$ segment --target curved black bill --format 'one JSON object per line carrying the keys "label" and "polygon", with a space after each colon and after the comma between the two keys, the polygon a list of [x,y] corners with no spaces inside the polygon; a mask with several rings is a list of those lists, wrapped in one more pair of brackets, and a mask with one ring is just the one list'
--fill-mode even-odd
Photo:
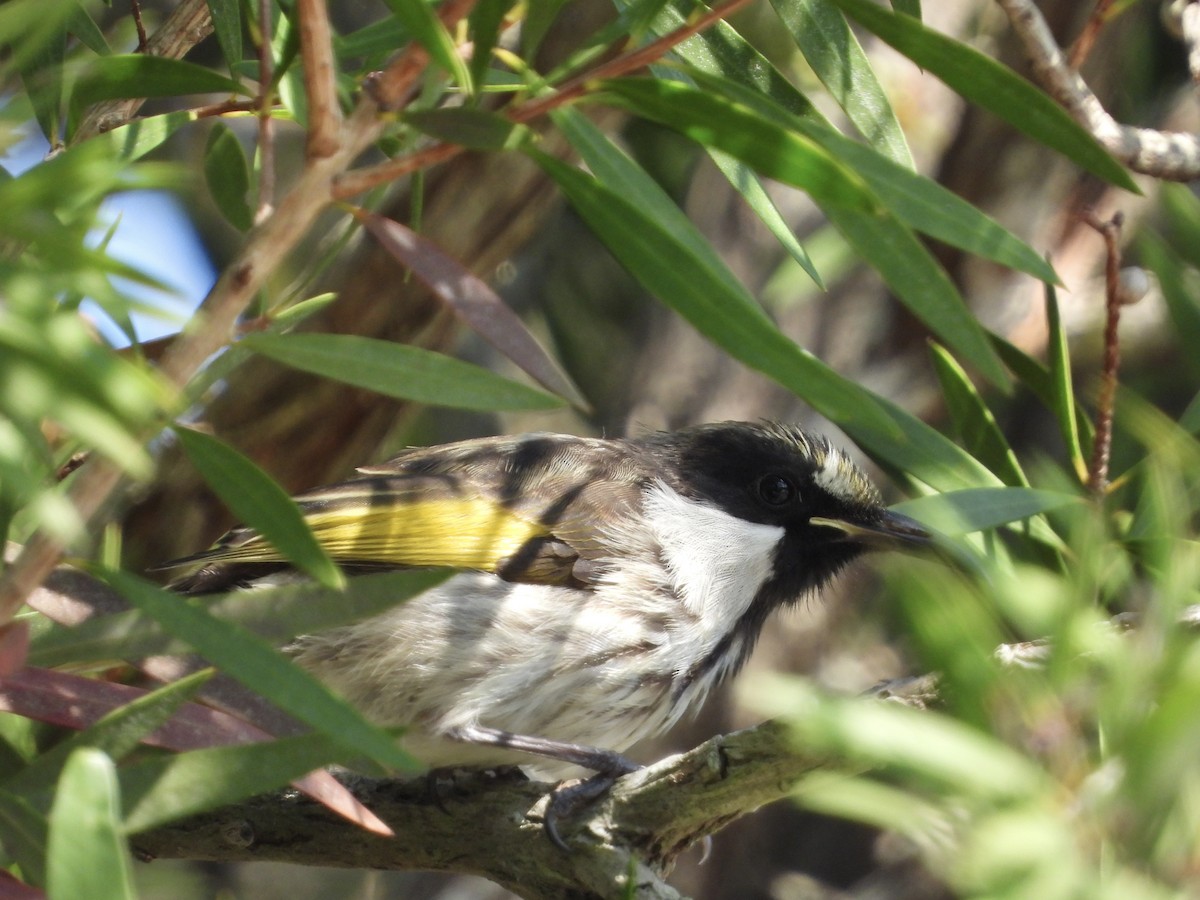
{"label": "curved black bill", "polygon": [[821,517],[811,517],[810,524],[832,528],[841,532],[844,540],[853,541],[869,549],[904,550],[917,550],[932,545],[933,536],[918,521],[899,513],[885,510],[880,518],[868,523]]}

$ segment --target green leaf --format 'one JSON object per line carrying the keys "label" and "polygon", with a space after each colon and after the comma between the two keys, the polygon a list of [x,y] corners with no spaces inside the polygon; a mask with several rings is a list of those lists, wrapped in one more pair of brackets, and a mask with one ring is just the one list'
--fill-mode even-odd
{"label": "green leaf", "polygon": [[1058,508],[1083,502],[1080,497],[1067,493],[1023,487],[988,488],[984,487],[928,495],[894,504],[893,510],[913,517],[942,533],[954,535],[986,530],[1027,519]]}
{"label": "green leaf", "polygon": [[75,36],[85,46],[94,53],[101,56],[110,55],[112,51],[103,34],[83,4],[77,0],[67,22],[67,31]]}
{"label": "green leaf", "polygon": [[271,646],[240,628],[212,617],[202,605],[175,595],[124,572],[108,571],[103,576],[137,607],[155,618],[169,631],[187,642],[222,671],[246,685],[280,708],[353,751],[371,758],[392,770],[411,771],[416,764],[385,732],[370,723],[312,676],[279,655]]}
{"label": "green leaf", "polygon": [[101,751],[113,760],[119,760],[131,752],[145,736],[166,722],[182,704],[191,699],[215,673],[207,669],[179,679],[110,712],[89,728],[73,735],[39,756],[25,768],[4,782],[4,789],[27,793],[47,788],[58,780],[69,757],[80,748],[92,748]]}
{"label": "green leaf", "polygon": [[480,0],[473,7],[468,17],[469,27],[473,45],[472,53],[469,65],[472,81],[476,85],[483,85],[491,62],[492,52],[497,44],[500,29],[507,13],[514,5],[517,0]]}
{"label": "green leaf", "polygon": [[134,900],[130,855],[121,836],[118,785],[114,764],[102,751],[83,747],[72,754],[64,769],[49,818],[49,833],[47,845],[47,893],[49,900]]}
{"label": "green leaf", "polygon": [[227,66],[234,72],[237,64],[243,57],[241,7],[239,0],[206,0],[210,13],[211,22]]}
{"label": "green leaf", "polygon": [[903,223],[889,213],[871,215],[844,208],[829,206],[822,208],[837,229],[925,325],[964,358],[970,359],[985,378],[1002,388],[1007,388],[1010,380],[989,342],[985,331],[969,310],[948,276],[929,251]]}
{"label": "green leaf", "polygon": [[130,162],[139,159],[162,144],[182,126],[195,120],[195,115],[190,111],[182,110],[139,119],[91,138],[86,142],[90,145],[108,144],[114,157],[119,161]]}
{"label": "green leaf", "polygon": [[893,9],[898,13],[909,15],[919,20],[921,19],[921,4],[920,0],[893,0],[892,5]]}
{"label": "green leaf", "polygon": [[[1178,346],[1186,348],[1200,347],[1200,297],[1198,293],[1196,272],[1186,267],[1182,259],[1174,252],[1173,248],[1151,231],[1144,229],[1138,233],[1135,245],[1144,265],[1152,271],[1157,278],[1174,327]],[[1194,353],[1180,353],[1181,362],[1195,373],[1200,370],[1200,361]]]}
{"label": "green leaf", "polygon": [[515,123],[501,115],[487,110],[467,107],[451,107],[437,110],[416,110],[405,113],[401,119],[421,131],[444,141],[474,149],[491,151],[513,149],[532,137],[529,127]]}
{"label": "green leaf", "polygon": [[63,67],[66,51],[66,30],[61,30],[44,41],[35,44],[30,52],[22,56],[19,61],[22,83],[38,124],[51,146],[59,145],[62,139],[61,124],[63,89]]}
{"label": "green leaf", "polygon": [[820,289],[825,290],[825,285],[812,259],[799,241],[758,178],[749,167],[719,150],[709,149],[709,155],[713,162],[761,221],[795,261]]}
{"label": "green leaf", "polygon": [[1098,178],[1137,194],[1141,193],[1126,171],[1093,137],[1042,91],[984,54],[927,28],[912,16],[890,13],[868,0],[832,0],[861,24],[924,69],[928,70],[965,98],[1002,118],[1016,129],[1064,155]]}
{"label": "green leaf", "polygon": [[[317,584],[303,583],[197,598],[212,616],[242,627],[277,646],[300,634],[311,633],[375,616],[445,580],[447,572],[439,570],[414,570],[355,576],[334,604],[329,602],[329,590]],[[31,640],[29,665],[47,667],[66,664],[184,653],[189,646],[166,630],[153,617],[138,609],[91,618],[72,627],[55,625],[35,634]]]}
{"label": "green leaf", "polygon": [[1069,348],[1067,338],[1062,326],[1056,292],[1052,285],[1045,285],[1045,300],[1049,332],[1048,347],[1049,369],[1053,391],[1051,409],[1055,416],[1067,449],[1068,455],[1081,481],[1087,480],[1088,467],[1081,445],[1076,419],[1076,408],[1070,363]]}
{"label": "green leaf", "polygon": [[915,166],[904,136],[882,86],[877,79],[864,52],[840,12],[826,0],[772,0],[773,8],[800,48],[808,64],[850,120],[871,145],[895,163],[912,170]]}
{"label": "green leaf", "polygon": [[843,135],[827,123],[792,115],[771,100],[735,81],[705,72],[691,71],[690,76],[705,90],[724,95],[756,111],[760,115],[802,132],[824,147],[833,156],[845,162],[863,177],[888,210],[910,227],[946,243],[1052,283],[1060,283],[1054,269],[1033,248],[966,201],[932,180],[900,165],[873,149]]}
{"label": "green leaf", "polygon": [[935,370],[951,417],[967,451],[982,462],[1006,484],[1012,486],[1028,486],[1028,481],[1012,449],[991,412],[963,369],[944,348],[934,343],[931,348]]}
{"label": "green leaf", "polygon": [[1173,248],[1194,268],[1200,268],[1200,201],[1186,184],[1168,184],[1160,185],[1161,206],[1170,225],[1169,234]]}
{"label": "green leaf", "polygon": [[698,90],[682,83],[650,78],[624,78],[603,81],[589,99],[626,108],[638,115],[671,127],[705,146],[721,150],[743,161],[762,174],[806,191],[819,204],[872,212],[877,205],[873,195],[859,176],[809,138],[722,96]]}
{"label": "green leaf", "polygon": [[125,800],[125,830],[131,834],[151,829],[175,820],[224,805],[280,787],[312,771],[350,758],[344,746],[327,735],[306,734],[273,741],[202,749],[151,760],[124,767],[120,773],[121,792]]}
{"label": "green leaf", "polygon": [[625,189],[626,183],[644,176],[619,151],[594,148],[584,155],[590,168],[605,180],[612,174],[614,184],[603,183],[556,159],[533,151],[532,156],[556,181],[572,205],[620,261],[646,287],[691,322],[696,329],[745,364],[770,376],[836,423],[875,458],[894,468],[905,471],[941,490],[998,483],[993,474],[943,436],[902,410],[837,374],[782,334],[701,239],[698,249],[689,230],[676,233],[673,220],[665,221],[654,214],[659,201]]}
{"label": "green leaf", "polygon": [[330,589],[339,590],[345,587],[345,579],[340,570],[318,542],[303,517],[298,506],[278,484],[248,458],[214,437],[193,429],[177,426],[172,429],[187,455],[208,483],[238,518],[265,536],[288,560]]}
{"label": "green leaf", "polygon": [[[1014,374],[1022,385],[1031,391],[1047,409],[1053,411],[1055,407],[1055,384],[1050,372],[1045,366],[1008,341],[994,334],[990,334],[993,346],[1005,364]],[[1076,429],[1086,443],[1090,443],[1093,436],[1093,426],[1082,409],[1076,406],[1075,415]]]}
{"label": "green leaf", "polygon": [[469,94],[475,93],[469,67],[456,50],[455,44],[445,25],[435,15],[433,6],[421,0],[383,0],[410,35],[426,49],[437,64],[451,74],[462,89]]}
{"label": "green leaf", "polygon": [[44,813],[33,806],[27,798],[0,790],[0,843],[6,856],[19,865],[26,880],[37,885],[44,885],[46,881],[46,859],[49,824]]}
{"label": "green leaf", "polygon": [[207,93],[234,94],[247,92],[241,85],[229,78],[197,64],[169,58],[140,54],[104,56],[92,61],[76,81],[71,99],[74,108],[79,109],[104,100],[155,97],[169,97]]}
{"label": "green leaf", "polygon": [[944,785],[965,796],[1003,802],[1034,796],[1047,789],[1044,775],[1032,760],[993,737],[936,711],[912,709],[897,703],[882,703],[873,698],[827,696],[805,681],[775,675],[755,678],[755,706],[767,715],[784,716],[799,745],[809,753],[829,753],[862,764],[916,774],[934,784]]}
{"label": "green leaf", "polygon": [[223,123],[217,122],[209,133],[204,156],[204,172],[209,191],[217,207],[228,222],[241,231],[247,231],[253,226],[253,217],[248,198],[250,187],[249,165],[240,142],[234,133]]}
{"label": "green leaf", "polygon": [[436,405],[488,411],[506,409],[549,409],[564,405],[560,398],[496,375],[482,368],[418,348],[386,341],[348,335],[326,334],[296,334],[278,335],[257,334],[245,336],[238,344],[286,365],[393,397]]}

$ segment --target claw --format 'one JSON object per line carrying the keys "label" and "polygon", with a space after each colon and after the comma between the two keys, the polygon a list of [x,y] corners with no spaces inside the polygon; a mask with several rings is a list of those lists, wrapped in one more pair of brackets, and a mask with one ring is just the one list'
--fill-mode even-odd
{"label": "claw", "polygon": [[543,826],[548,838],[558,847],[565,852],[569,852],[569,847],[562,838],[557,828],[557,821],[564,816],[569,816],[579,811],[582,807],[604,795],[615,784],[616,780],[628,772],[621,772],[616,774],[602,773],[564,787],[560,786],[553,791],[546,808]]}

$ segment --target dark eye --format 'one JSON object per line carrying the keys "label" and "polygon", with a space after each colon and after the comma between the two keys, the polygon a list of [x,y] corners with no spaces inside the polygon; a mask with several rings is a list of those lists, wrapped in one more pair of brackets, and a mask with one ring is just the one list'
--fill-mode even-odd
{"label": "dark eye", "polygon": [[774,473],[763,476],[757,483],[757,492],[760,499],[771,506],[782,506],[792,502],[798,497],[798,490],[793,480],[784,475]]}

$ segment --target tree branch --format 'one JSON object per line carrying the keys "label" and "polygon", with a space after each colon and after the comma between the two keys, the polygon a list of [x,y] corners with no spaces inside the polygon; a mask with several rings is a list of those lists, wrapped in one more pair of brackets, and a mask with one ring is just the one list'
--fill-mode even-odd
{"label": "tree branch", "polygon": [[132,837],[134,850],[147,858],[181,858],[228,861],[279,861],[311,865],[393,870],[414,869],[480,874],[528,898],[609,898],[634,881],[630,897],[675,898],[681,896],[663,880],[681,852],[734,820],[786,795],[800,776],[831,763],[795,747],[782,724],[769,722],[754,728],[712,739],[686,753],[670,757],[620,779],[609,794],[558,825],[572,852],[565,854],[547,839],[541,823],[551,785],[530,781],[517,771],[457,770],[438,780],[436,792],[425,777],[403,781],[343,777],[344,783],[396,832],[392,839],[363,832],[294,791],[265,795]]}
{"label": "tree branch", "polygon": [[1007,15],[1031,62],[1035,79],[1056,100],[1116,158],[1135,171],[1166,180],[1189,181],[1200,178],[1200,139],[1195,135],[1121,125],[1106,111],[1100,101],[1077,72],[1072,69],[1065,55],[1056,42],[1045,19],[1032,0],[996,0]]}

